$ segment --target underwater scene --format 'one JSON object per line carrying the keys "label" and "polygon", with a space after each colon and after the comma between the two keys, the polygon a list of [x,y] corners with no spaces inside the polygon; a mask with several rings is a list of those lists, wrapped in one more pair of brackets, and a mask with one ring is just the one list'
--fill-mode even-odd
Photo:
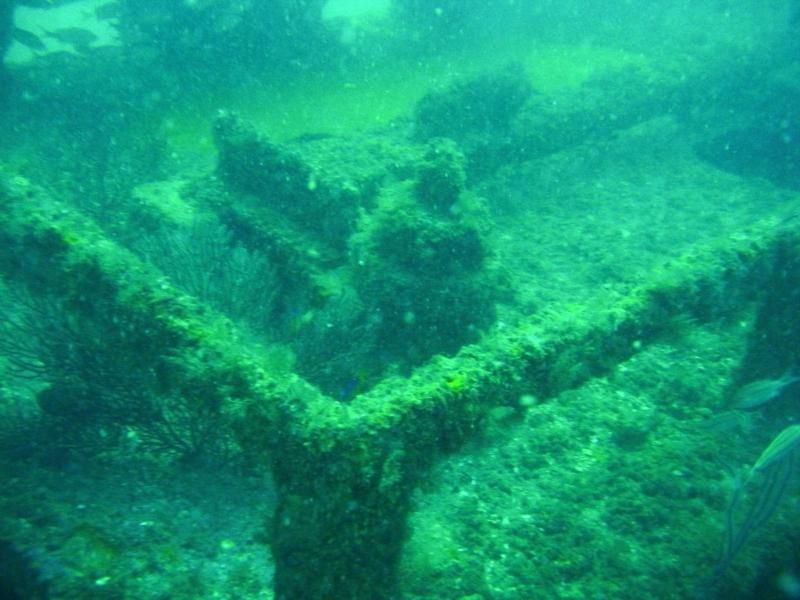
{"label": "underwater scene", "polygon": [[800,600],[800,0],[0,0],[0,557],[0,600],[683,600]]}

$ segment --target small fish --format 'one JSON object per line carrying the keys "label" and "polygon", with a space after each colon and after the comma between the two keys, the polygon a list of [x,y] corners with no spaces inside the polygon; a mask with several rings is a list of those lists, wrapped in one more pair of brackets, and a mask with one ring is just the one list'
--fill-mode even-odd
{"label": "small fish", "polygon": [[781,396],[784,392],[786,388],[800,381],[800,377],[793,375],[790,369],[785,374],[778,379],[763,379],[752,382],[739,388],[734,395],[732,403],[732,407],[736,409],[745,410],[751,409],[759,407],[768,402]]}
{"label": "small fish", "polygon": [[366,371],[361,369],[344,383],[339,390],[339,398],[345,401],[349,401],[365,391],[366,385],[368,378]]}
{"label": "small fish", "polygon": [[713,416],[700,424],[701,429],[713,434],[728,434],[740,431],[746,433],[751,432],[754,426],[752,421],[753,417],[753,413],[749,413],[736,410],[729,410]]}
{"label": "small fish", "polygon": [[354,376],[342,385],[339,391],[339,398],[343,400],[350,400],[356,395],[356,391],[359,387],[361,382],[357,376]]}
{"label": "small fish", "polygon": [[92,43],[98,39],[97,35],[91,31],[86,29],[75,27],[69,27],[51,31],[46,31],[47,35],[63,43],[71,44],[77,48],[82,47],[87,47]]}
{"label": "small fish", "polygon": [[751,469],[751,474],[765,470],[768,467],[782,460],[797,448],[800,443],[800,425],[796,424],[788,427],[778,434],[761,454]]}
{"label": "small fish", "polygon": [[12,35],[13,39],[19,43],[26,46],[32,50],[41,52],[46,51],[46,46],[37,35],[30,31],[18,27],[14,27]]}

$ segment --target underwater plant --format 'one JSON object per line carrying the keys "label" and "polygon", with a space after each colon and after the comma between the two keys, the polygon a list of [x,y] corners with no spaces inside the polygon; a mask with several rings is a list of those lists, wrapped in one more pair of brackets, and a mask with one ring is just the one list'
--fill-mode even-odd
{"label": "underwater plant", "polygon": [[234,234],[229,228],[211,219],[195,217],[187,227],[164,226],[133,244],[134,251],[161,270],[177,287],[203,302],[207,303],[233,320],[239,322],[246,322],[255,332],[262,333],[269,329],[269,321],[275,307],[280,284],[275,268],[265,254],[253,250],[236,241]]}
{"label": "underwater plant", "polygon": [[49,295],[33,295],[23,288],[0,285],[0,297],[6,300],[0,307],[0,360],[4,361],[7,376],[15,381],[15,387],[26,392],[37,410],[16,416],[3,407],[4,424],[0,436],[0,445],[24,449],[27,454],[61,463],[76,453],[95,455],[125,446],[156,456],[172,458],[185,462],[225,462],[231,457],[232,444],[221,425],[222,417],[219,406],[199,401],[192,390],[164,392],[164,374],[150,367],[153,356],[148,347],[149,330],[130,314],[123,314],[98,301],[92,319],[84,318],[62,300]]}

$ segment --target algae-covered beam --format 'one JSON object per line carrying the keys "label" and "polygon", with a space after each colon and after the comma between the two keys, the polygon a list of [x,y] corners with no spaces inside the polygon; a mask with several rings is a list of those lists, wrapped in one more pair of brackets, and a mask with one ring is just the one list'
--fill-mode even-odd
{"label": "algae-covered beam", "polygon": [[293,150],[275,143],[256,132],[254,128],[230,113],[222,113],[214,123],[215,143],[219,151],[217,173],[229,189],[256,199],[258,204],[299,225],[301,229],[315,233],[318,240],[325,239],[333,251],[344,252],[346,239],[358,214],[358,195],[349,190],[331,184],[319,175],[308,162]]}
{"label": "algae-covered beam", "polygon": [[[756,295],[772,275],[775,255],[787,247],[798,248],[799,232],[779,227],[776,219],[767,219],[742,234],[685,255],[656,271],[651,278],[622,299],[598,300],[576,320],[574,309],[560,316],[557,311],[510,332],[498,333],[479,345],[465,347],[455,358],[436,358],[408,379],[390,378],[354,400],[345,411],[319,415],[327,425],[323,427],[313,414],[299,415],[295,425],[303,442],[291,454],[291,465],[276,468],[284,489],[273,525],[273,542],[279,564],[278,587],[287,598],[391,598],[394,563],[402,545],[409,496],[435,458],[458,447],[477,431],[488,409],[499,404],[516,405],[522,394],[550,397],[612,368],[669,328],[671,318],[684,314],[704,320],[725,316]],[[254,406],[243,427],[257,430],[261,418]],[[291,564],[312,566],[314,581]]]}

